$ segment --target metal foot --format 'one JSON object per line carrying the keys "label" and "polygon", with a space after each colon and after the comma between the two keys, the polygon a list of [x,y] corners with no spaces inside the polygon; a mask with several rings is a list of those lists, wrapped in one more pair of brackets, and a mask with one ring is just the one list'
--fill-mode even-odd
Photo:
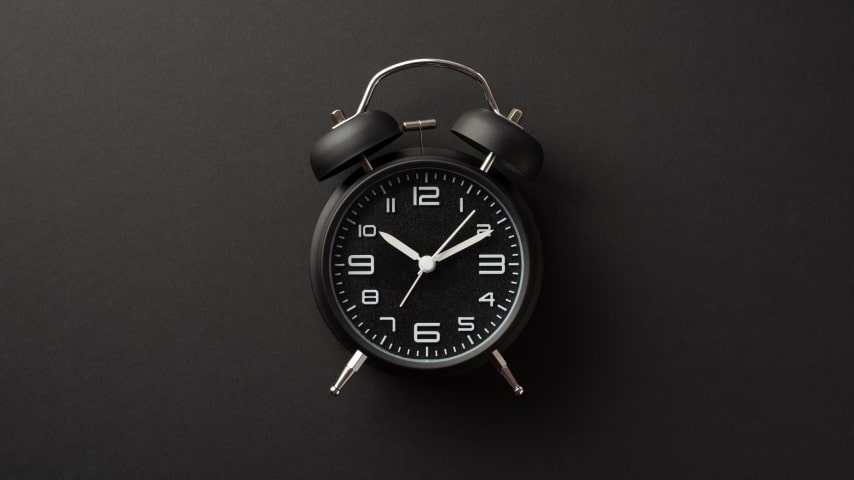
{"label": "metal foot", "polygon": [[496,369],[505,379],[512,388],[515,395],[519,396],[524,393],[524,389],[516,380],[508,366],[506,361],[497,349],[492,351],[492,356],[491,360],[493,365]]}
{"label": "metal foot", "polygon": [[359,350],[356,351],[347,363],[345,367],[342,371],[334,385],[329,389],[331,396],[339,396],[342,388],[347,382],[360,368],[367,358],[367,356]]}

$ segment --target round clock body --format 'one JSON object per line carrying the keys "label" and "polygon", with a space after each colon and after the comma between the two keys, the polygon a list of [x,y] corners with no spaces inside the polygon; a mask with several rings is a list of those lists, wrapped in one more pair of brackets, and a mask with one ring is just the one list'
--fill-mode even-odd
{"label": "round clock body", "polygon": [[536,303],[541,282],[542,258],[539,236],[532,215],[519,194],[507,186],[495,170],[488,174],[477,170],[478,159],[455,151],[417,148],[389,154],[373,162],[379,166],[369,173],[356,172],[334,193],[323,210],[314,233],[310,260],[313,291],[327,325],[348,348],[362,350],[374,364],[394,370],[415,373],[459,373],[484,363],[493,349],[505,349],[524,326]]}

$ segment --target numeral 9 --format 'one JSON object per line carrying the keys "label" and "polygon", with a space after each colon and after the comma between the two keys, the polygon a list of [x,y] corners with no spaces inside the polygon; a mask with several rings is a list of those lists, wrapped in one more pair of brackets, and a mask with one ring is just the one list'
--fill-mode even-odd
{"label": "numeral 9", "polygon": [[348,258],[348,266],[354,268],[346,273],[349,275],[372,275],[374,272],[374,259],[373,255],[350,255]]}

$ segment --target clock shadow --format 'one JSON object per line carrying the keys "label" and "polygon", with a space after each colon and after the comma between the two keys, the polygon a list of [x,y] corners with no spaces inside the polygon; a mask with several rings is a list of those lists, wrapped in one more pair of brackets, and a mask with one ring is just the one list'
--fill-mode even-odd
{"label": "clock shadow", "polygon": [[442,378],[409,378],[383,372],[377,374],[390,377],[377,382],[388,386],[388,394],[400,398],[401,402],[412,406],[413,421],[431,424],[436,414],[489,432],[498,418],[507,418],[539,428],[556,421],[565,429],[582,428],[588,415],[597,410],[609,390],[609,373],[614,369],[607,359],[613,358],[616,348],[610,340],[603,318],[610,302],[606,293],[614,288],[614,279],[606,278],[596,267],[597,247],[579,227],[590,219],[575,217],[586,215],[585,194],[582,185],[557,185],[552,177],[544,174],[537,182],[519,185],[534,214],[542,239],[544,263],[543,283],[537,307],[527,325],[515,342],[503,354],[525,393],[517,397],[503,378],[488,364],[464,375]]}
{"label": "clock shadow", "polygon": [[590,196],[595,195],[578,182],[568,185],[559,179],[567,176],[549,175],[547,169],[535,183],[519,185],[537,220],[543,247],[544,268],[541,294],[535,310],[525,329],[505,355],[512,366],[517,366],[520,383],[529,385],[526,394],[541,412],[564,419],[579,418],[597,407],[599,392],[607,388],[607,373],[611,367],[605,359],[612,358],[613,346],[608,339],[607,326],[602,320],[612,300],[607,294],[614,282],[598,266],[599,249],[594,238],[585,233],[584,226],[588,221]]}

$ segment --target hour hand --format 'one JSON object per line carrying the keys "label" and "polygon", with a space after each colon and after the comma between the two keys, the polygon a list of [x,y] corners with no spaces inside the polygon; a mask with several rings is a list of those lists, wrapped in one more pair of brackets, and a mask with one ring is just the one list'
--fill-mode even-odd
{"label": "hour hand", "polygon": [[401,241],[395,237],[385,232],[380,231],[379,233],[382,238],[390,245],[408,257],[413,260],[418,261],[420,257],[418,253],[413,249],[405,244]]}
{"label": "hour hand", "polygon": [[479,242],[489,236],[494,231],[490,229],[481,232],[459,243],[454,246],[443,251],[436,256],[434,260],[438,262],[442,261],[463,250]]}

